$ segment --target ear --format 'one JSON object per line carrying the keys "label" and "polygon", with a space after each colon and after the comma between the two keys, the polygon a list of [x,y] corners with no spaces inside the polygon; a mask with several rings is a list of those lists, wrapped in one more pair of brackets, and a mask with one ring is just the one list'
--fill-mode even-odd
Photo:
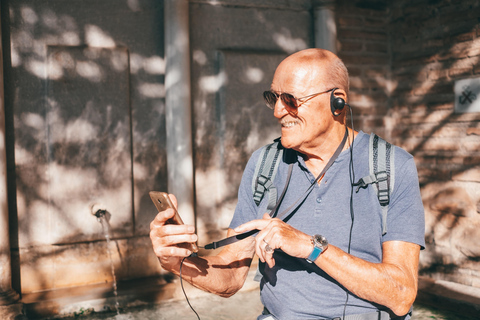
{"label": "ear", "polygon": [[332,113],[335,117],[341,115],[346,104],[347,105],[348,105],[346,99],[347,99],[346,92],[342,89],[336,88],[332,90],[330,98],[330,105]]}

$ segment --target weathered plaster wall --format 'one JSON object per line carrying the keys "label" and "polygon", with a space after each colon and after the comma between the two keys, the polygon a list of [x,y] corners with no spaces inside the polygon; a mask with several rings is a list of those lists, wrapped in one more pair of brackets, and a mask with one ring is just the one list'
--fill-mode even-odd
{"label": "weathered plaster wall", "polygon": [[[6,86],[9,167],[11,231],[15,289],[25,293],[113,280],[102,225],[90,213],[94,203],[108,210],[112,241],[109,245],[118,279],[146,277],[162,273],[148,239],[149,224],[156,212],[148,196],[148,190],[168,190],[167,179],[165,117],[163,1],[75,1],[47,0],[43,1],[9,0],[2,3],[2,20],[7,48],[5,75],[8,82]],[[205,243],[223,236],[232,214],[242,170],[251,152],[280,135],[272,112],[263,105],[262,92],[269,89],[275,66],[289,53],[312,46],[312,28],[311,1],[233,0],[220,2],[190,1],[190,22],[192,98],[197,223],[201,241]]]}
{"label": "weathered plaster wall", "polygon": [[12,0],[2,2],[2,20],[5,43],[5,92],[7,111],[11,232],[14,260],[14,284],[17,291],[28,292],[108,281],[112,279],[104,234],[101,225],[91,214],[92,205],[99,204],[109,212],[111,236],[114,240],[110,245],[119,279],[154,275],[160,273],[160,267],[150,248],[148,235],[149,223],[156,213],[147,194],[150,189],[166,189],[164,94],[163,3],[158,1],[34,1]]}
{"label": "weathered plaster wall", "polygon": [[243,169],[252,152],[280,135],[279,127],[272,111],[264,105],[262,92],[269,89],[274,71],[279,62],[290,53],[312,46],[313,37],[312,32],[313,24],[310,10],[310,1],[248,1],[223,1],[220,5],[207,1],[191,1],[190,10],[192,64],[192,95],[195,161],[196,207],[198,231],[201,243],[207,243],[224,237],[236,204],[237,193]]}

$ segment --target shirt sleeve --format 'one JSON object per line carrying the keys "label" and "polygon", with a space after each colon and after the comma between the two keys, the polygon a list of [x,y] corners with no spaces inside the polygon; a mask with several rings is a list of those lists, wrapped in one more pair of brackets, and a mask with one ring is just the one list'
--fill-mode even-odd
{"label": "shirt sleeve", "polygon": [[415,164],[413,157],[402,149],[396,148],[400,156],[394,160],[401,166],[396,166],[394,188],[391,197],[387,219],[387,232],[383,238],[383,241],[389,241],[394,240],[414,243],[420,245],[423,250],[425,247],[425,214],[420,192],[417,170]]}
{"label": "shirt sleeve", "polygon": [[232,220],[228,228],[235,228],[242,224],[257,218],[258,209],[253,199],[252,182],[255,170],[256,164],[262,150],[259,149],[253,153],[247,164],[245,169],[243,173],[241,183],[238,192],[238,200]]}

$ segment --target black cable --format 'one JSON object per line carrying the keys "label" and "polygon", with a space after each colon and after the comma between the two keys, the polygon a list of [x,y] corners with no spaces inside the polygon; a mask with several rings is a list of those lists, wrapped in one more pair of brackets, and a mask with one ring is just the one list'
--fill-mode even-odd
{"label": "black cable", "polygon": [[195,314],[196,315],[198,320],[201,320],[198,314],[195,310],[190,303],[186,293],[184,289],[182,278],[182,270],[183,264],[186,258],[191,257],[196,257],[197,255],[196,253],[192,253],[190,256],[186,257],[183,258],[181,262],[179,272],[181,287],[182,290],[186,300],[188,304],[191,309]]}
{"label": "black cable", "polygon": [[[353,161],[353,150],[355,137],[355,133],[353,119],[353,115],[352,108],[348,105],[350,113],[351,124],[352,130],[352,141],[350,147],[350,155],[349,172],[349,176],[351,184],[350,204],[351,224],[349,233],[348,254],[350,254],[351,248],[351,243],[353,230],[354,220],[353,194],[353,186],[355,181],[355,177]],[[349,295],[348,291],[346,291],[346,300],[344,305],[343,316],[342,318],[345,319],[346,311],[346,307],[348,303]]]}
{"label": "black cable", "polygon": [[349,105],[350,116],[352,129],[352,141],[350,147],[350,158],[349,173],[351,185],[350,204],[351,221],[352,221],[350,229],[349,240],[348,250],[348,254],[350,254],[350,251],[352,235],[354,220],[353,194],[355,179],[355,175],[353,161],[353,152],[355,136],[354,132],[353,114],[352,110]]}

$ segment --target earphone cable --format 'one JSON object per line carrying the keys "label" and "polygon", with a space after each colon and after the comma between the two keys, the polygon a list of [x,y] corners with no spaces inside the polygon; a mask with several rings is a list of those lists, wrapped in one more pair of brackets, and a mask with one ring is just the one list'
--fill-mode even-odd
{"label": "earphone cable", "polygon": [[[353,114],[352,109],[348,104],[348,108],[350,112],[350,116],[352,131],[352,141],[350,147],[350,153],[349,172],[349,176],[351,185],[350,204],[351,224],[349,234],[348,250],[348,254],[350,254],[351,248],[351,243],[353,230],[354,220],[353,196],[353,186],[355,179],[354,167],[353,160],[353,150],[354,146],[355,134],[353,119]],[[347,303],[348,305],[349,295],[348,291],[346,291],[346,300],[344,305],[343,316],[342,318],[345,319]]]}
{"label": "earphone cable", "polygon": [[350,153],[349,174],[351,186],[350,203],[351,222],[352,221],[350,229],[349,240],[348,250],[348,254],[350,254],[351,244],[352,235],[354,220],[353,194],[353,187],[355,180],[355,176],[353,160],[353,153],[354,143],[355,137],[354,132],[353,114],[352,110],[349,105],[348,107],[349,107],[351,123],[352,131],[352,141],[350,147]]}
{"label": "earphone cable", "polygon": [[198,320],[201,320],[198,314],[191,304],[188,298],[183,285],[182,274],[182,270],[183,264],[186,258],[191,257],[197,256],[197,254],[196,253],[192,253],[192,255],[183,258],[181,262],[179,272],[181,288],[187,302],[192,311],[194,312],[197,317]]}

